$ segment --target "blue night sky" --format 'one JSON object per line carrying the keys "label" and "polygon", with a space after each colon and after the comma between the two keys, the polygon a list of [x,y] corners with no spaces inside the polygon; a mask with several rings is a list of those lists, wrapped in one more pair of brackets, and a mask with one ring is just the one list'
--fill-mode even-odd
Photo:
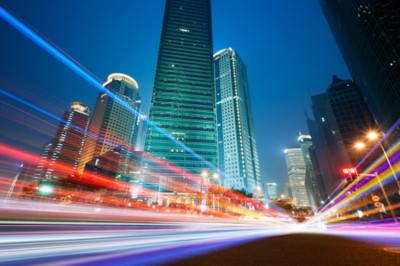
{"label": "blue night sky", "polygon": [[[342,78],[350,78],[349,74],[319,6],[316,0],[297,1],[293,0],[250,0],[246,1],[232,0],[212,0],[214,53],[228,46],[236,49],[247,66],[262,175],[265,181],[283,184],[287,179],[283,149],[296,145],[299,131],[307,133],[305,110],[310,113],[310,95],[324,92],[331,81],[331,75],[336,74]],[[103,82],[110,73],[118,72],[130,75],[138,82],[143,104],[143,112],[148,113],[153,85],[164,6],[164,0],[62,0],[0,0],[0,5],[36,32],[57,46]],[[0,88],[9,92],[57,116],[61,116],[72,101],[82,101],[93,108],[99,91],[1,19],[0,24],[1,41],[0,46]],[[37,152],[54,133],[55,127],[46,123],[58,124],[55,120],[48,119],[44,115],[16,103],[5,96],[0,94],[0,142]],[[19,111],[9,106],[19,107]],[[41,120],[33,119],[32,115]]]}

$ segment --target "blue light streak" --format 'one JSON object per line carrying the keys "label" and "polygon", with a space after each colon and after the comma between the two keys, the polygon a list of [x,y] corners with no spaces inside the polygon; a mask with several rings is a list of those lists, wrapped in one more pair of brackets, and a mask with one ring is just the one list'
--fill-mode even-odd
{"label": "blue light streak", "polygon": [[[115,95],[113,92],[102,86],[102,84],[98,82],[98,80],[91,75],[81,67],[71,60],[64,54],[38,35],[9,13],[4,8],[0,7],[0,17],[16,29],[43,49],[77,74],[100,91],[105,93],[128,110],[136,115],[140,115],[141,114],[132,108],[124,101]],[[212,164],[193,151],[185,145],[179,141],[174,138],[165,131],[149,120],[145,119],[146,122],[153,128],[158,131],[165,136],[174,143],[180,147],[213,170],[217,172],[217,168]]]}

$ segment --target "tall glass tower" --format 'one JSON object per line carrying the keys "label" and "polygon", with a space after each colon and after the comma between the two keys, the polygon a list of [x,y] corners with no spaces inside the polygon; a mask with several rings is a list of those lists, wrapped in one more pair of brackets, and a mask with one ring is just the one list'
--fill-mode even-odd
{"label": "tall glass tower", "polygon": [[[176,186],[174,190],[182,191],[183,187],[179,188],[181,182],[188,183],[192,173],[197,175],[204,171],[211,171],[212,165],[216,165],[215,113],[214,107],[215,101],[212,56],[212,40],[211,7],[210,0],[167,0],[165,10],[157,65],[149,117],[161,130],[149,127],[144,151],[163,162],[158,164],[154,163],[148,165],[148,171],[158,178],[162,176],[166,180],[173,182]],[[165,163],[174,167],[178,167],[181,171],[165,167]]]}
{"label": "tall glass tower", "polygon": [[262,185],[259,166],[259,162],[252,116],[246,67],[236,51],[231,48],[227,48],[218,52],[214,55],[215,82],[216,90],[217,126],[218,154],[218,165],[220,170],[224,172],[223,179],[223,183],[226,188],[244,189],[250,193],[262,195]]}

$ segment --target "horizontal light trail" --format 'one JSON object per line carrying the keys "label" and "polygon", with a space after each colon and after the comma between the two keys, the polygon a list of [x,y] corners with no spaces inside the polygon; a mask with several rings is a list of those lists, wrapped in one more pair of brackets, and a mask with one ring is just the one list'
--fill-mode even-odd
{"label": "horizontal light trail", "polygon": [[[92,262],[104,258],[102,254],[111,252],[114,254],[105,256],[121,256],[120,252],[127,252],[132,256],[146,252],[152,252],[165,249],[184,247],[190,245],[207,245],[211,243],[220,243],[221,248],[231,245],[236,242],[241,242],[247,239],[253,239],[277,234],[276,229],[267,229],[265,225],[222,223],[217,222],[204,224],[196,222],[187,222],[173,221],[169,223],[155,223],[149,225],[162,226],[160,229],[144,230],[137,229],[129,230],[130,224],[116,224],[127,229],[120,230],[108,230],[107,226],[112,226],[112,224],[101,225],[105,231],[97,230],[93,231],[81,230],[74,230],[70,232],[58,229],[72,227],[70,223],[43,225],[48,231],[39,230],[40,236],[36,233],[32,236],[28,233],[24,236],[18,234],[8,233],[5,237],[0,233],[0,262],[13,262],[18,263],[26,260],[41,259],[49,257],[63,258],[61,261],[57,261],[57,265],[67,265],[72,262],[65,260],[65,256],[74,256],[88,253]],[[76,263],[82,259],[71,258]],[[95,222],[92,226],[100,227]],[[147,228],[149,224],[142,224]],[[48,230],[53,227],[57,230]],[[83,260],[89,260],[85,256]],[[175,225],[172,229],[171,224]],[[25,222],[24,226],[28,226]]]}
{"label": "horizontal light trail", "polygon": [[[200,183],[202,178],[195,175],[168,163],[164,161],[151,156],[151,155],[145,153],[141,156],[134,151],[128,150],[130,154],[136,157],[141,157],[141,160],[151,162],[171,171],[178,175],[183,176],[190,177],[193,182]],[[12,94],[1,88],[0,89],[0,93],[8,97],[13,100],[23,104],[44,115],[48,116],[50,118],[62,123],[66,123],[68,122],[59,117],[23,99]],[[89,135],[97,139],[102,139],[106,143],[113,146],[115,144],[90,133],[81,128],[72,124],[69,126],[74,128],[79,131],[85,131],[85,134]],[[32,163],[36,163],[36,158],[29,161]],[[21,160],[25,161],[21,158],[16,159]],[[196,190],[196,188],[191,188],[192,190]],[[7,149],[11,149],[10,147]],[[178,182],[178,186],[180,185]]]}
{"label": "horizontal light trail", "polygon": [[[400,173],[400,140],[398,140],[387,149],[387,155],[391,163],[392,167],[391,169],[384,154],[382,154],[361,173],[359,174],[358,178],[344,188],[342,184],[336,189],[341,191],[325,205],[321,210],[319,215],[314,220],[320,220],[334,222],[343,221],[347,219],[354,219],[356,210],[365,209],[363,215],[370,215],[379,214],[381,210],[377,208],[366,211],[366,205],[370,199],[370,194],[376,194],[381,195],[382,193],[380,182],[385,190],[390,196],[394,194],[398,196],[400,191],[394,188],[398,184],[395,179]],[[384,197],[383,197],[378,200],[385,206],[385,210],[388,212],[394,211],[400,209],[400,205],[393,202],[389,207]],[[333,217],[338,213],[345,212],[348,214],[341,217]],[[392,188],[388,191],[390,183]]]}
{"label": "horizontal light trail", "polygon": [[[153,223],[149,224],[143,223],[65,223],[23,223],[24,227],[39,226],[38,231],[26,232],[24,236],[17,232],[0,233],[0,262],[16,265],[20,264],[39,265],[74,265],[79,264],[90,265],[107,261],[124,261],[130,265],[140,265],[152,263],[166,263],[176,260],[241,244],[263,238],[288,234],[311,233],[336,235],[391,247],[400,247],[400,228],[392,223],[373,224],[369,223],[357,223],[335,224],[331,225],[324,231],[312,226],[299,225],[294,227],[271,227],[266,224],[252,224],[218,223],[220,222],[207,223],[173,220],[169,222]],[[80,229],[79,226],[94,226],[95,230]],[[1,226],[10,225],[10,223],[0,225],[0,231],[4,231]],[[155,229],[147,229],[149,225],[154,226]],[[114,229],[115,225],[122,229]],[[142,224],[145,229],[139,229]],[[130,229],[131,224],[135,229]]]}

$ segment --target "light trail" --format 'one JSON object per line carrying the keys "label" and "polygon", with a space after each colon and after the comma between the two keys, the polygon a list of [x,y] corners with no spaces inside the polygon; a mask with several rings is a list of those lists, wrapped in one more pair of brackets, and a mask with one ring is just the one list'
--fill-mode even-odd
{"label": "light trail", "polygon": [[[343,187],[343,182],[336,190],[340,192],[327,203],[321,210],[318,216],[314,218],[312,222],[319,220],[326,222],[338,222],[348,220],[353,220],[362,217],[357,217],[357,212],[364,216],[378,215],[383,211],[377,208],[366,210],[366,197],[368,201],[372,193],[381,194],[381,183],[384,190],[387,189],[389,184],[395,184],[395,179],[394,174],[398,175],[400,172],[400,140],[397,140],[387,151],[387,155],[392,161],[393,173],[383,153],[361,173],[359,175],[356,180],[355,180],[346,187]],[[394,216],[394,211],[400,208],[400,203],[392,203],[390,207],[385,205],[385,211],[390,211]],[[397,196],[399,192],[393,188],[388,192]],[[395,126],[399,124],[400,120],[395,124]],[[370,152],[365,156],[370,156]],[[385,199],[379,199],[379,201],[383,201]],[[360,210],[364,208],[364,212]]]}
{"label": "light trail", "polygon": [[[14,221],[0,222],[0,262],[17,265],[38,263],[43,264],[47,259],[58,265],[67,265],[81,263],[92,264],[99,260],[116,259],[122,256],[143,256],[141,261],[152,259],[162,263],[166,258],[160,255],[164,250],[179,249],[179,253],[169,254],[170,260],[173,256],[181,258],[207,251],[224,248],[260,238],[275,235],[282,232],[282,226],[275,223],[267,223],[263,221],[241,221],[234,219],[226,219],[216,218],[200,215],[184,215],[124,209],[106,208],[99,210],[92,206],[65,206],[40,202],[23,202],[18,201],[0,205],[0,217],[3,221],[10,214]],[[40,219],[53,220],[53,222],[20,222],[18,218],[26,218],[33,219]],[[65,222],[69,220],[74,221],[88,220],[88,222]],[[141,265],[135,261],[132,265]],[[106,220],[114,222],[103,222]]]}
{"label": "light trail", "polygon": [[[391,223],[370,224],[350,223],[329,225],[326,230],[321,231],[320,229],[310,226],[299,225],[292,228],[259,223],[238,223],[227,220],[216,220],[212,222],[208,219],[203,220],[202,218],[191,221],[180,220],[169,216],[166,220],[149,223],[145,222],[117,223],[76,223],[70,222],[34,223],[26,222],[22,224],[18,221],[0,224],[0,262],[10,265],[19,265],[23,264],[36,265],[90,265],[97,264],[104,265],[108,263],[130,265],[163,264],[237,245],[264,238],[283,235],[303,233],[335,235],[393,248],[400,248],[400,228]],[[23,233],[19,232],[16,224],[22,225],[30,230]]]}
{"label": "light trail", "polygon": [[[104,87],[92,74],[88,72],[67,54],[56,47],[33,31],[9,13],[4,8],[0,7],[0,17],[25,36],[67,67],[101,92],[106,94],[125,108],[136,115],[141,115],[137,111],[133,109],[124,101],[118,97],[111,91]],[[187,172],[164,161],[154,158],[147,154],[144,154],[143,159],[157,164],[162,167],[170,170],[184,177],[188,177],[197,184],[200,184],[202,178]],[[210,169],[219,172],[214,166],[180,142],[171,136],[165,131],[150,121],[146,120],[149,125],[164,135],[170,140],[182,148]],[[21,98],[6,91],[6,89],[0,88],[0,93],[26,106],[59,122],[65,122],[57,116]],[[243,211],[239,209],[234,211],[243,214],[241,215],[247,214],[247,211]],[[103,178],[102,182],[112,185],[108,179]],[[195,191],[195,188],[190,188],[189,192]],[[29,157],[29,161],[33,162],[33,158]],[[135,156],[139,156],[135,153],[130,153]],[[82,129],[74,127],[75,129],[82,130]],[[92,136],[98,139],[98,136]],[[59,167],[64,168],[61,164]],[[209,183],[206,187],[210,187]],[[85,132],[87,133],[91,135],[90,132]],[[97,181],[99,178],[95,177]]]}
{"label": "light trail", "polygon": [[[102,84],[94,77],[60,51],[44,39],[34,32],[4,9],[5,8],[0,7],[0,17],[32,41],[77,74],[101,92],[105,93],[125,108],[136,115],[140,115],[141,114],[132,108],[124,101],[117,96],[113,92],[102,86]],[[214,171],[217,171],[216,167],[212,164],[193,151],[181,142],[177,140],[170,135],[166,131],[159,127],[150,120],[146,119],[147,124],[161,133],[174,143],[180,147]],[[5,92],[2,88],[0,92],[3,93]],[[54,116],[50,112],[49,115]]]}

